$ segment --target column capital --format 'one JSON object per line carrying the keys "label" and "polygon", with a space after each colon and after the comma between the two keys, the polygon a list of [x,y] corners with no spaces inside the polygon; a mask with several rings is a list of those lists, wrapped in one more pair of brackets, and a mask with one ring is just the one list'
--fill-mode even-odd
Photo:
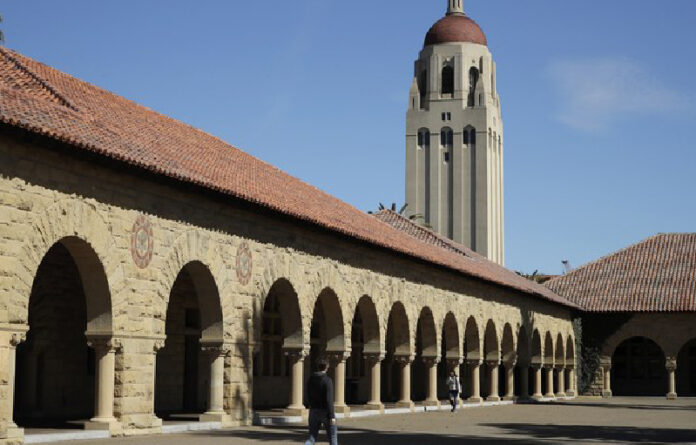
{"label": "column capital", "polygon": [[13,347],[13,348],[18,346],[18,345],[26,340],[26,331],[22,331],[24,332],[13,332],[9,334],[8,339],[9,346]]}
{"label": "column capital", "polygon": [[201,350],[207,353],[211,356],[216,358],[222,356],[227,357],[231,355],[233,349],[233,345],[222,342],[208,342],[201,340]]}
{"label": "column capital", "polygon": [[493,360],[488,359],[486,360],[485,361],[486,365],[492,367],[496,367],[500,365],[501,364],[501,360],[499,359],[491,359]]}
{"label": "column capital", "polygon": [[503,361],[503,365],[507,368],[514,368],[517,364],[517,358],[515,357]]}
{"label": "column capital", "polygon": [[425,365],[429,367],[434,366],[435,366],[440,363],[441,359],[441,357],[437,356],[432,356],[430,357],[422,357],[422,359]]}
{"label": "column capital", "polygon": [[332,352],[326,352],[325,356],[332,366],[336,366],[338,364],[346,361],[351,355],[351,351],[334,351]]}
{"label": "column capital", "polygon": [[412,363],[415,357],[412,355],[395,355],[394,357],[394,361],[402,365],[406,365]]}
{"label": "column capital", "polygon": [[562,370],[566,367],[565,364],[555,364],[554,368],[557,370]]}
{"label": "column capital", "polygon": [[306,350],[296,349],[285,349],[287,350],[283,350],[284,355],[287,357],[292,361],[302,360],[306,358],[309,354]]}
{"label": "column capital", "polygon": [[484,362],[480,359],[465,359],[466,363],[471,366],[479,366]]}
{"label": "column capital", "polygon": [[532,363],[531,362],[530,367],[535,370],[539,370],[543,368],[544,367],[542,363]]}
{"label": "column capital", "polygon": [[447,358],[445,359],[448,366],[449,367],[455,368],[462,364],[464,360],[460,357],[461,358]]}
{"label": "column capital", "polygon": [[384,360],[386,354],[382,353],[364,353],[363,355],[364,359],[369,365],[373,365],[380,362]]}
{"label": "column capital", "polygon": [[123,349],[123,344],[121,340],[117,338],[109,337],[96,336],[94,337],[88,337],[87,342],[88,346],[100,352],[109,353],[115,352]]}
{"label": "column capital", "polygon": [[672,372],[676,371],[677,367],[677,361],[676,357],[667,357],[666,359],[665,366],[667,371]]}

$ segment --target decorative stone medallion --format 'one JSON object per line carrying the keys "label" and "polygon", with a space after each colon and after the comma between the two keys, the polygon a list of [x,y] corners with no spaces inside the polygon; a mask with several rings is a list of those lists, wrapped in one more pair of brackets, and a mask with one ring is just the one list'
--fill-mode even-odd
{"label": "decorative stone medallion", "polygon": [[152,227],[149,218],[142,214],[137,217],[132,229],[131,238],[131,249],[132,257],[135,263],[139,268],[143,269],[147,268],[151,261],[153,253],[154,240]]}
{"label": "decorative stone medallion", "polygon": [[236,258],[236,271],[237,277],[240,283],[244,285],[248,284],[250,280],[252,272],[252,254],[247,243],[243,242],[238,248]]}

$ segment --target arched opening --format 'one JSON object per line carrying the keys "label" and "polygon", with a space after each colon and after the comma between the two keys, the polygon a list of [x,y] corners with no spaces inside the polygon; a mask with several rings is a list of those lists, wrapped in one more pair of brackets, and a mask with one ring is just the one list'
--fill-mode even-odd
{"label": "arched opening", "polygon": [[478,324],[473,316],[467,320],[464,336],[464,355],[465,361],[462,365],[460,372],[460,377],[465,384],[462,389],[467,398],[473,396],[472,377],[473,366],[478,367],[482,356],[480,349],[480,338]]}
{"label": "arched opening", "polygon": [[479,70],[475,67],[471,67],[469,71],[469,88],[468,101],[467,105],[470,107],[474,107],[476,104],[476,94],[477,86],[479,79]]}
{"label": "arched opening", "polygon": [[676,373],[677,393],[681,396],[693,397],[696,396],[696,338],[695,338],[685,344],[681,349],[678,355]]}
{"label": "arched opening", "polygon": [[[492,368],[499,368],[501,356],[500,355],[500,346],[496,327],[493,321],[489,320],[486,326],[484,337],[484,372],[481,373],[481,383],[482,393],[485,397],[496,396],[500,395],[491,393],[491,384]],[[496,374],[495,378],[499,378]]]}
{"label": "arched opening", "polygon": [[530,342],[526,328],[522,326],[519,331],[517,345],[517,360],[518,364],[515,371],[515,395],[522,398],[527,398],[529,395],[529,388],[531,388],[529,381],[530,370],[531,360],[531,355]]}
{"label": "arched opening", "polygon": [[455,81],[454,72],[454,68],[449,65],[443,67],[442,71],[441,84],[441,92],[442,96],[447,96],[451,97],[454,93],[454,85]]}
{"label": "arched opening", "polygon": [[319,295],[314,307],[312,322],[310,332],[310,360],[305,363],[305,375],[307,378],[312,371],[313,373],[316,362],[320,357],[325,356],[331,362],[331,367],[329,373],[333,376],[335,361],[331,360],[334,354],[340,355],[346,351],[346,345],[344,335],[344,325],[342,312],[338,298],[332,289],[326,288]]}
{"label": "arched opening", "polygon": [[81,421],[94,417],[96,367],[94,350],[88,346],[88,339],[97,334],[111,333],[111,302],[108,283],[103,267],[97,255],[88,243],[77,237],[67,237],[54,244],[46,253],[36,271],[28,304],[28,318],[29,330],[25,341],[17,347],[15,382],[14,420],[21,427],[81,427]]}
{"label": "arched opening", "polygon": [[382,377],[381,381],[382,399],[383,403],[392,403],[398,401],[401,378],[399,363],[395,360],[399,357],[407,357],[411,355],[410,334],[408,318],[403,303],[395,302],[390,311],[387,327],[386,344],[386,353],[381,370]]}
{"label": "arched opening", "polygon": [[197,415],[205,412],[209,405],[211,364],[209,356],[202,351],[202,344],[209,343],[222,344],[222,311],[218,291],[214,279],[207,266],[195,260],[185,265],[179,273],[171,289],[167,310],[165,328],[166,339],[164,347],[157,353],[156,364],[155,395],[155,413],[159,418],[177,420],[188,418],[197,419]]}
{"label": "arched opening", "polygon": [[260,345],[253,363],[253,408],[257,410],[287,407],[290,402],[290,390],[279,390],[279,388],[291,388],[291,364],[284,352],[301,350],[303,346],[301,317],[297,295],[291,283],[283,278],[273,284],[265,299],[262,313],[257,322],[261,329],[259,341]]}
{"label": "arched opening", "polygon": [[[567,340],[565,351],[566,355],[565,362],[566,366],[575,369],[576,360],[575,355],[575,347],[574,340],[570,335]],[[574,374],[574,371],[570,372],[566,372],[565,379],[565,387],[567,391],[568,395],[575,395],[576,382],[571,382],[570,380]]]}
{"label": "arched opening", "polygon": [[438,400],[444,400],[448,398],[448,390],[446,382],[449,375],[450,371],[454,370],[461,379],[459,367],[459,363],[461,359],[458,324],[453,313],[449,312],[446,316],[443,325],[441,339],[441,359],[438,365]]}
{"label": "arched opening", "polygon": [[545,336],[544,345],[544,372],[545,376],[542,380],[542,393],[545,395],[549,395],[553,393],[553,389],[552,385],[549,385],[549,374],[553,375],[554,357],[554,352],[553,341],[552,336],[550,332],[546,332]]}
{"label": "arched opening", "polygon": [[555,353],[555,360],[554,362],[557,369],[554,373],[554,392],[561,392],[561,388],[562,388],[560,380],[564,375],[565,370],[558,370],[558,368],[563,369],[565,366],[565,346],[563,338],[561,334],[559,333],[556,340]]}
{"label": "arched opening", "polygon": [[517,357],[515,348],[513,331],[510,324],[506,323],[503,330],[503,334],[501,344],[501,363],[499,371],[499,389],[501,394],[507,395],[508,387],[507,376],[508,368],[512,366],[511,370],[513,377],[513,386],[514,384],[514,373],[515,365],[511,364],[516,363]]}
{"label": "arched opening", "polygon": [[531,352],[531,360],[532,372],[529,372],[529,377],[528,384],[530,389],[530,393],[537,395],[542,392],[543,383],[543,379],[541,379],[541,385],[538,389],[536,386],[536,373],[542,373],[540,369],[544,362],[540,332],[536,329],[532,333]]}
{"label": "arched opening", "polygon": [[667,392],[667,372],[665,366],[665,357],[660,347],[652,340],[645,337],[635,337],[625,340],[617,346],[612,357],[611,384],[613,395],[620,396],[664,396]]}
{"label": "arched opening", "polygon": [[428,86],[428,75],[427,70],[422,70],[418,77],[418,85],[420,96],[420,101],[421,109],[425,109],[425,100],[427,96]]}
{"label": "arched opening", "polygon": [[437,357],[437,338],[434,320],[432,312],[428,307],[424,307],[421,312],[417,323],[416,340],[416,355],[412,366],[411,393],[413,401],[421,401],[425,400],[427,396],[429,369],[426,360]]}
{"label": "arched opening", "polygon": [[364,404],[370,399],[370,373],[365,358],[365,354],[380,355],[379,323],[375,305],[370,296],[363,296],[359,301],[355,311],[351,328],[351,354],[346,365],[346,401],[349,405]]}

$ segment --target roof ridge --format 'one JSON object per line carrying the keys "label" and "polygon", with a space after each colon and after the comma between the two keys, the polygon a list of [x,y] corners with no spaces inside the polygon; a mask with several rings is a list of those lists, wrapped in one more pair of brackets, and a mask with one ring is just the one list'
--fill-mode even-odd
{"label": "roof ridge", "polygon": [[12,54],[14,51],[4,48],[0,45],[0,54],[1,54],[15,65],[15,67],[25,74],[29,76],[43,88],[56,98],[61,104],[75,111],[80,111],[68,99],[58,92],[56,88],[47,81],[38,75],[21,62]]}

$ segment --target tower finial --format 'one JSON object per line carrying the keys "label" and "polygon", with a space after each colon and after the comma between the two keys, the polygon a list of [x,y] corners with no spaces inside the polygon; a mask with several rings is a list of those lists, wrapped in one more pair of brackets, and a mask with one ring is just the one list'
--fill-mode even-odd
{"label": "tower finial", "polygon": [[463,5],[462,6],[463,0],[448,0],[448,6],[447,15],[458,14],[464,15],[462,14],[464,14]]}

